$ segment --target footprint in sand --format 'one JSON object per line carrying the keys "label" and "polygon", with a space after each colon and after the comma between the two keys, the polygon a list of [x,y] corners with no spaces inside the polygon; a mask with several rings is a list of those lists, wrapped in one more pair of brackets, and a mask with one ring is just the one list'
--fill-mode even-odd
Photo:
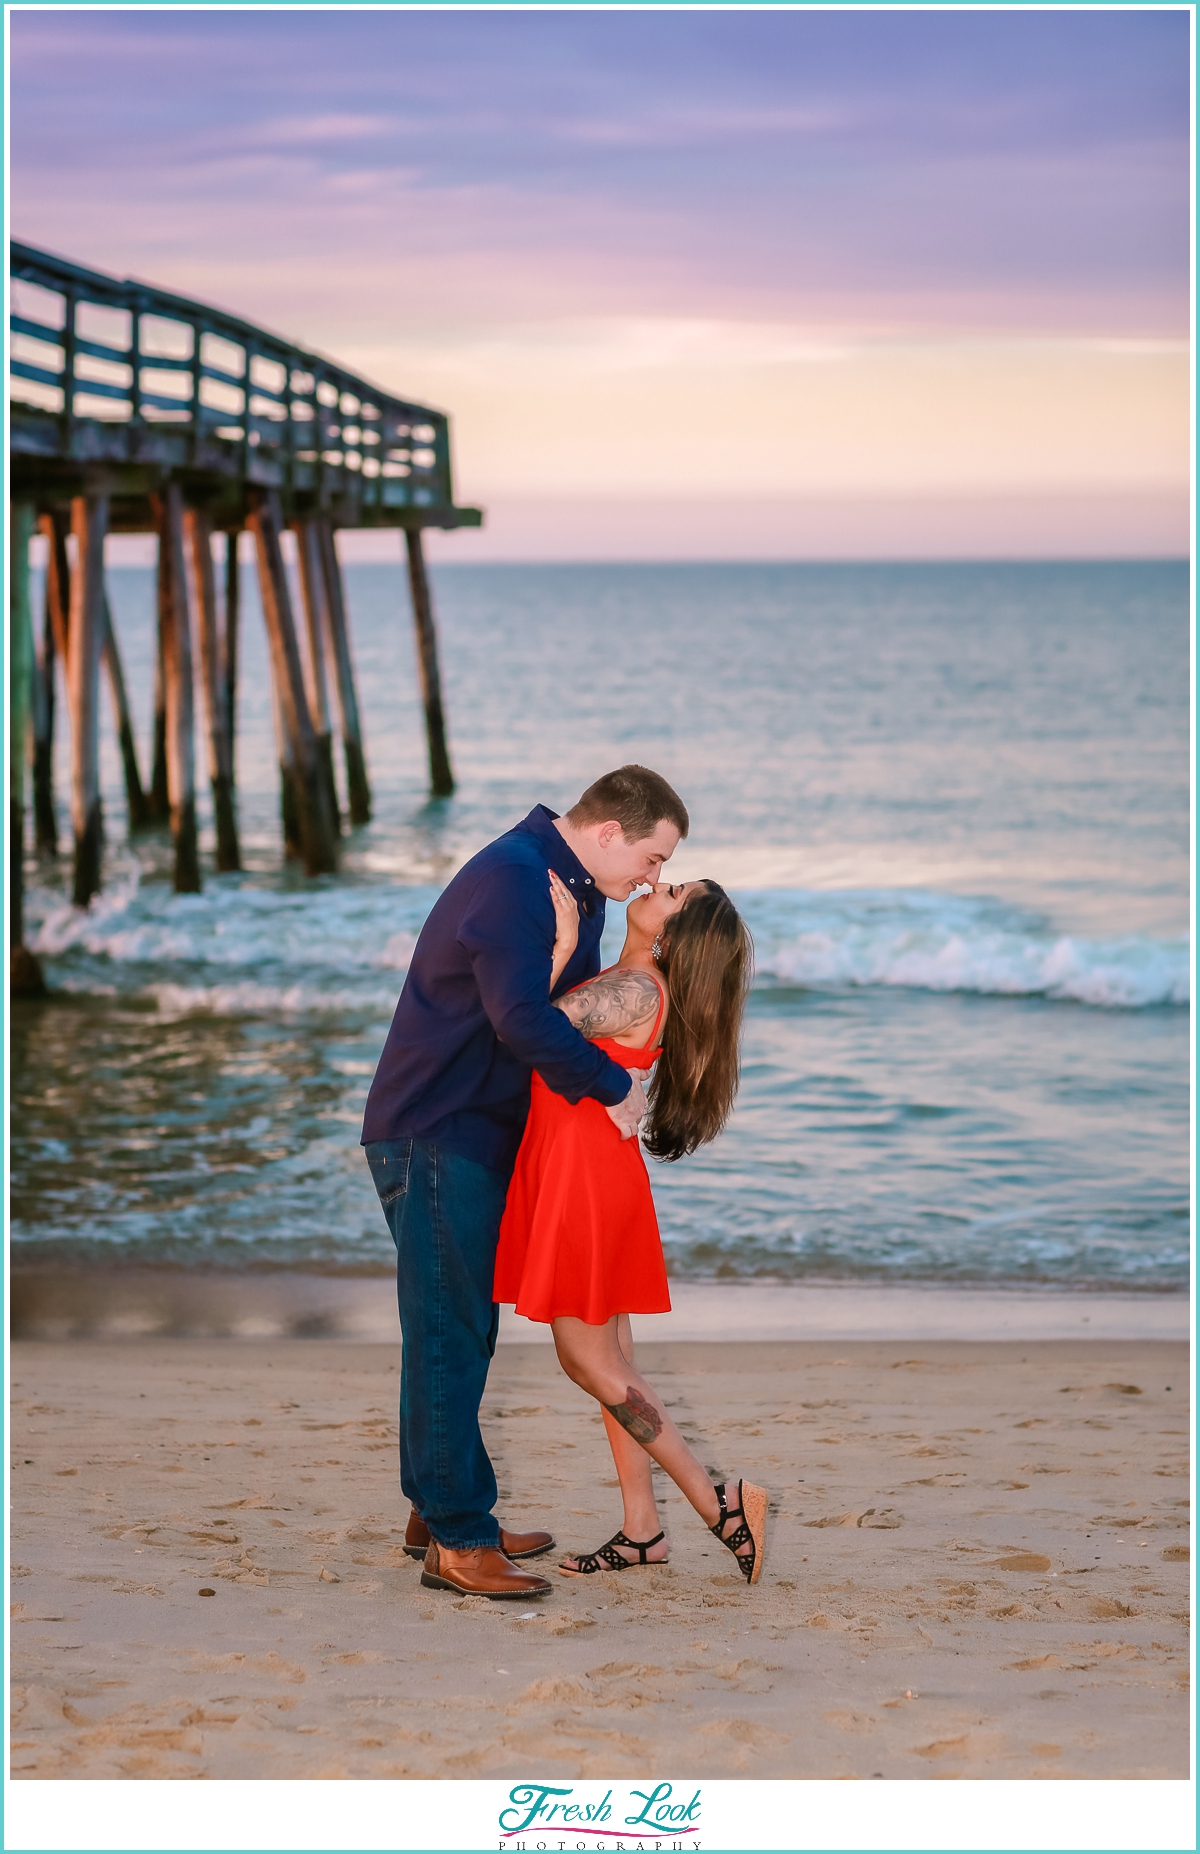
{"label": "footprint in sand", "polygon": [[976,1759],[995,1755],[1004,1739],[998,1734],[966,1733],[960,1736],[934,1741],[927,1745],[913,1748],[913,1755],[929,1760],[950,1756]]}
{"label": "footprint in sand", "polygon": [[878,1723],[872,1716],[849,1709],[833,1709],[824,1712],[822,1716],[826,1723],[841,1732],[853,1734],[863,1734],[868,1733],[877,1727]]}
{"label": "footprint in sand", "polygon": [[536,1681],[522,1692],[505,1710],[509,1716],[515,1715],[535,1707],[551,1706],[592,1707],[597,1704],[597,1695],[580,1680],[558,1676],[549,1676]]}
{"label": "footprint in sand", "polygon": [[215,1672],[224,1671],[251,1671],[270,1675],[287,1683],[298,1684],[305,1682],[307,1677],[304,1668],[294,1662],[288,1661],[273,1651],[260,1655],[249,1655],[237,1653],[219,1656],[209,1656],[192,1650],[189,1657],[197,1671]]}
{"label": "footprint in sand", "polygon": [[710,1722],[697,1728],[696,1736],[731,1740],[739,1748],[735,1761],[741,1768],[755,1755],[784,1748],[790,1741],[788,1737],[769,1726],[743,1719],[723,1719]]}
{"label": "footprint in sand", "polygon": [[39,1685],[31,1685],[24,1688],[13,1688],[12,1705],[14,1726],[24,1731],[63,1726],[66,1722],[64,1707],[65,1696],[61,1690]]}

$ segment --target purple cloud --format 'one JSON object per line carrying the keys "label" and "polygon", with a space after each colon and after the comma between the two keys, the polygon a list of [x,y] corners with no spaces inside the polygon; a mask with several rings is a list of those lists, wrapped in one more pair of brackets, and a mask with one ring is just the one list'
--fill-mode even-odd
{"label": "purple cloud", "polygon": [[[139,269],[198,291],[221,263],[249,275],[268,246],[297,265],[366,263],[405,298],[448,255],[473,301],[494,274],[501,311],[528,315],[549,296],[560,308],[806,314],[841,303],[922,304],[920,313],[989,320],[1160,328],[1184,324],[1188,258],[1188,18],[1182,11],[1063,11],[510,13],[263,10],[242,12],[16,12],[11,19],[14,231],[106,267]],[[455,314],[454,294],[434,281],[431,315]]]}

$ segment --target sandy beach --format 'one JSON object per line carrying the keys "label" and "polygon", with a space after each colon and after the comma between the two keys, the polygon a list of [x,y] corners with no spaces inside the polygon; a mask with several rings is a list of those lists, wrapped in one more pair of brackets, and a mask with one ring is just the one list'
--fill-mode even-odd
{"label": "sandy beach", "polygon": [[[664,1494],[674,1558],[666,1569],[565,1580],[539,1603],[495,1605],[424,1590],[399,1546],[406,1512],[395,1485],[396,1346],[297,1339],[142,1338],[123,1341],[18,1342],[13,1351],[13,1770],[26,1778],[416,1778],[651,1775],[776,1778],[1183,1778],[1188,1774],[1188,1430],[1186,1346],[1173,1340],[646,1342],[640,1357],[711,1469],[765,1480],[775,1499],[764,1580],[752,1591],[670,1488]],[[545,1346],[509,1341],[496,1354],[483,1419],[501,1482],[501,1519],[552,1526],[564,1550],[600,1544],[621,1519],[600,1425]]]}

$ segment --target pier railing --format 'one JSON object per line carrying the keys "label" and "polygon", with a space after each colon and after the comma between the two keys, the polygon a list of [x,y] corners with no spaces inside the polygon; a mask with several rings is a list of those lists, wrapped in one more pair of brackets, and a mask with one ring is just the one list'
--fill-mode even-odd
{"label": "pier railing", "polygon": [[[11,445],[14,458],[82,464],[140,465],[273,489],[281,495],[285,515],[321,514],[341,526],[478,526],[479,510],[454,507],[448,419],[441,411],[395,397],[336,363],[224,311],[134,280],[112,278],[20,243],[11,244],[10,368]],[[116,506],[111,525],[137,524],[137,511]]]}

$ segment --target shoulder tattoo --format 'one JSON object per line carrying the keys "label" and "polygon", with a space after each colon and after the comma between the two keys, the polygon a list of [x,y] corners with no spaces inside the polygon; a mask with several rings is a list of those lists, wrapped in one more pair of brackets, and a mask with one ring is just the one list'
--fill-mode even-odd
{"label": "shoulder tattoo", "polygon": [[632,970],[619,969],[601,975],[556,1001],[556,1005],[587,1038],[622,1035],[641,1023],[651,1021],[657,1012],[661,995],[659,986],[649,974]]}

